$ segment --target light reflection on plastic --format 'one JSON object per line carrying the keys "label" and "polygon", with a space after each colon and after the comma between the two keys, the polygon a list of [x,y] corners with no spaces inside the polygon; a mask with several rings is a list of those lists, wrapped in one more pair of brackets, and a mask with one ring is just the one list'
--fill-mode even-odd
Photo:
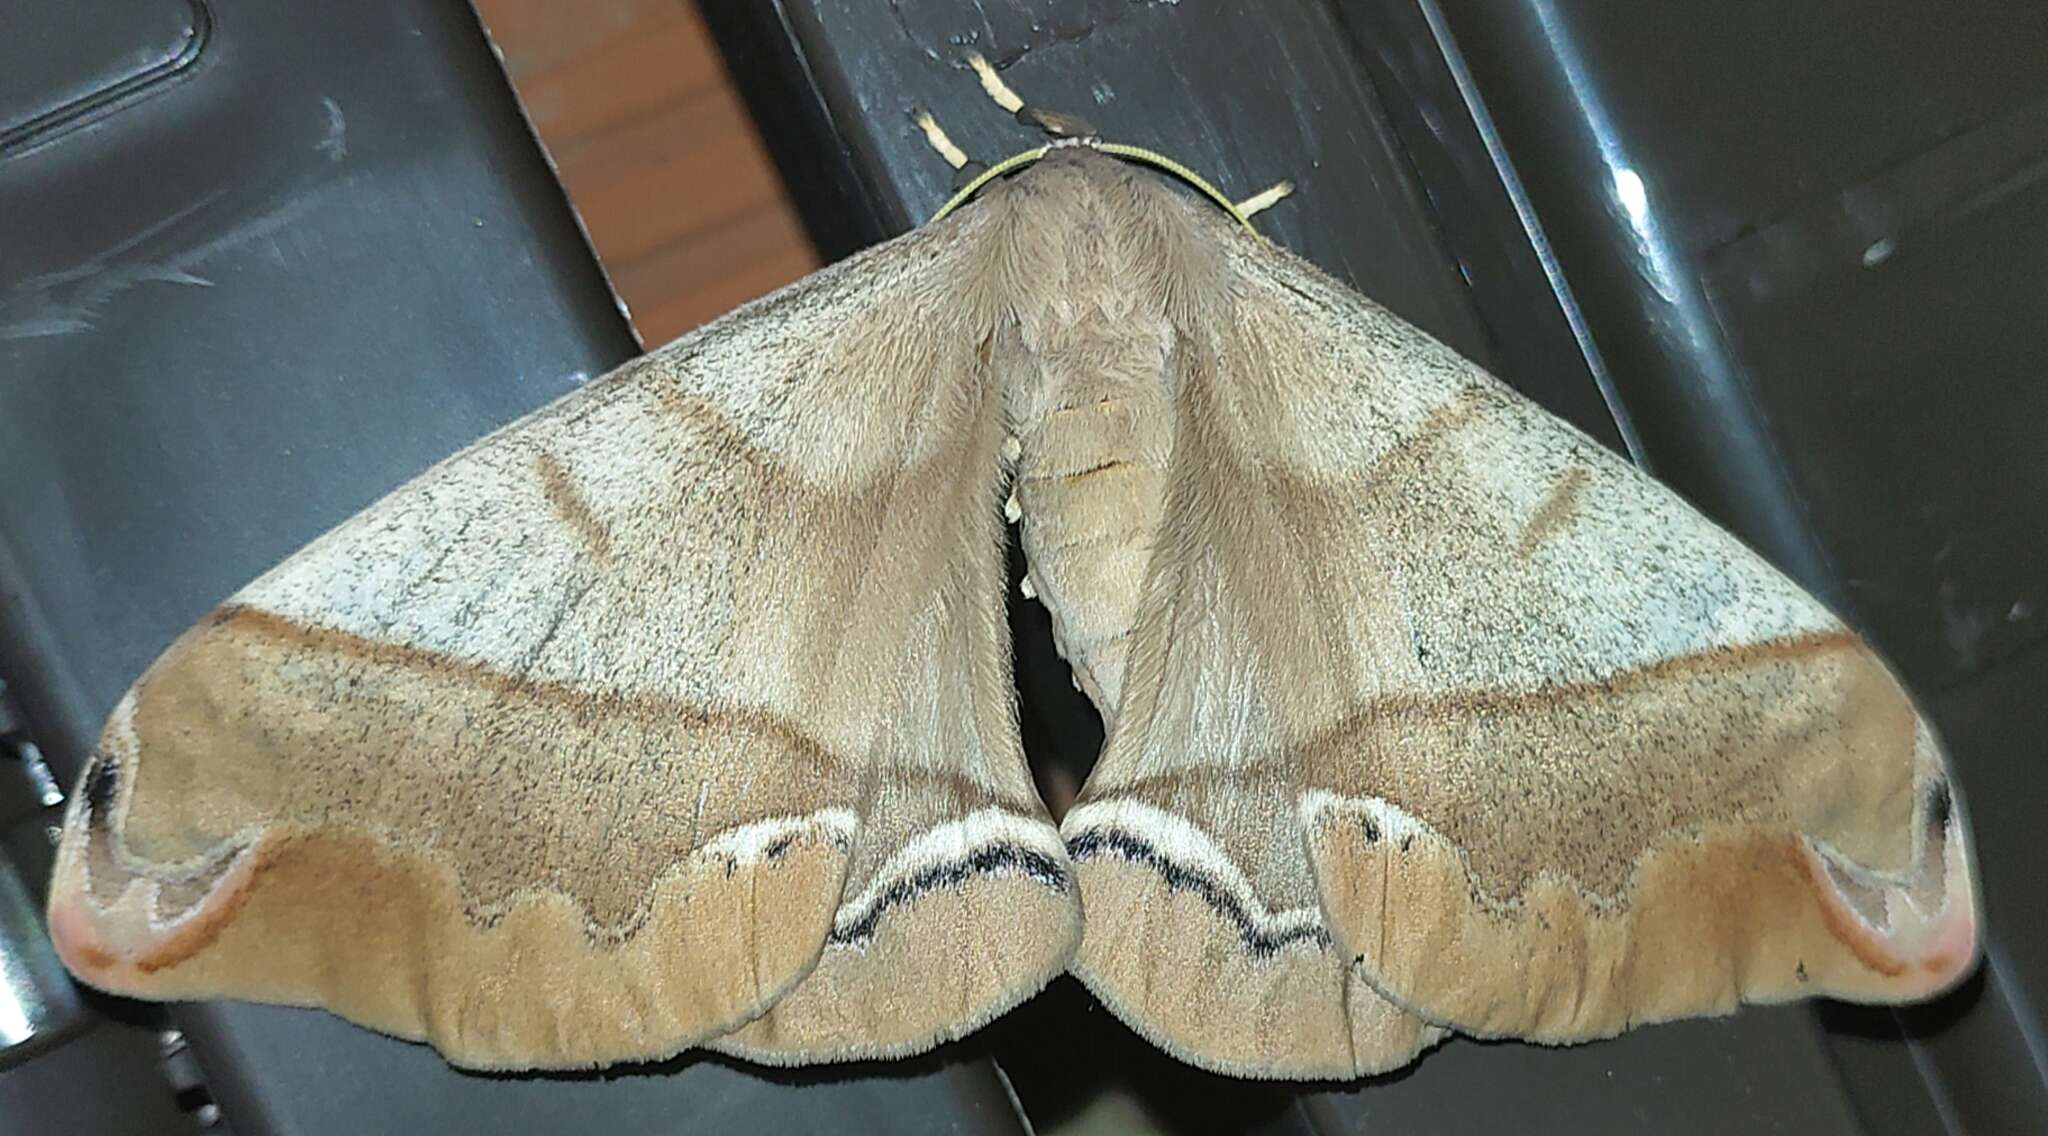
{"label": "light reflection on plastic", "polygon": [[16,957],[6,942],[0,942],[0,1051],[32,1038],[41,1015],[35,1012],[42,1003],[32,977],[27,971],[25,961]]}
{"label": "light reflection on plastic", "polygon": [[1634,228],[1642,235],[1647,237],[1649,228],[1647,193],[1640,176],[1630,168],[1623,167],[1612,171],[1616,196],[1628,213]]}
{"label": "light reflection on plastic", "polygon": [[1650,285],[1662,300],[1677,310],[1678,319],[1669,326],[1697,343],[1705,341],[1696,314],[1687,310],[1691,305],[1681,299],[1680,282],[1683,278],[1648,209],[1647,186],[1628,162],[1619,139],[1619,134],[1565,27],[1564,20],[1554,0],[1539,0],[1532,6],[1585,118],[1599,157],[1610,173],[1617,202],[1626,214],[1633,232],[1638,274]]}

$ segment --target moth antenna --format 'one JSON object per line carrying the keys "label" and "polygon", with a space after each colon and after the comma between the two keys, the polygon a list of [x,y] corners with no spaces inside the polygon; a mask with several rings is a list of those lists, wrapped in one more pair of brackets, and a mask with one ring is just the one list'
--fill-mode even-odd
{"label": "moth antenna", "polygon": [[1292,180],[1281,180],[1264,190],[1236,204],[1235,209],[1242,217],[1250,217],[1271,207],[1294,193],[1296,188]]}

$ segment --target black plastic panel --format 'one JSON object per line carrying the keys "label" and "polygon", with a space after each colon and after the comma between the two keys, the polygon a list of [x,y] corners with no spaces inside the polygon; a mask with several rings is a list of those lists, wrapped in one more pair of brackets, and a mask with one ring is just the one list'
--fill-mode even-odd
{"label": "black plastic panel", "polygon": [[199,0],[97,0],[89,4],[36,4],[23,0],[0,3],[0,26],[8,30],[0,39],[0,153],[32,146],[67,128],[83,122],[169,78],[198,56],[209,21]]}
{"label": "black plastic panel", "polygon": [[47,1134],[173,1136],[198,1130],[193,1118],[181,1106],[157,1070],[158,1049],[154,1033],[107,1022],[64,1045],[12,1069],[0,1069],[0,1131],[31,1136]]}
{"label": "black plastic panel", "polygon": [[1853,1104],[1838,1090],[1834,1065],[1818,1041],[1812,1016],[1794,1008],[1752,1009],[1727,1022],[1690,1021],[1646,1030],[1623,1041],[1570,1049],[1553,1049],[1509,1043],[1453,1043],[1423,1061],[1395,1084],[1375,1084],[1310,1095],[1303,1104],[1322,1132],[1411,1133],[1798,1133],[1804,1136],[1857,1136],[1864,1131]]}
{"label": "black plastic panel", "polygon": [[1900,664],[1928,689],[1960,682],[2048,633],[2048,472],[2037,425],[2048,418],[2048,385],[2040,381],[2048,350],[2042,298],[2048,275],[2040,250],[2048,250],[2048,96],[1846,186],[1700,257],[1707,299],[1775,432],[1804,442],[1783,458],[1843,580],[1846,602],[1871,623]]}

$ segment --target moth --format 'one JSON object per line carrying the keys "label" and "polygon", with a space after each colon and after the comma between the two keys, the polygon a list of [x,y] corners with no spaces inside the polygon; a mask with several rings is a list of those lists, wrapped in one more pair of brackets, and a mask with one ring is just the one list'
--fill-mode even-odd
{"label": "moth", "polygon": [[[172,644],[116,705],[65,820],[48,912],[58,950],[80,979],[118,994],[316,1005],[481,1069],[596,1066],[704,1047],[771,1064],[903,1056],[968,1033],[1070,970],[1128,1024],[1186,1062],[1247,1077],[1348,1078],[1399,1067],[1451,1032],[1558,1043],[1808,994],[1877,1002],[1927,998],[1959,980],[1977,957],[1973,856],[1939,742],[1888,668],[1822,605],[1668,490],[1407,323],[1128,159],[1143,154],[1080,135],[1006,162],[964,206],[679,339],[449,457],[251,583]],[[1075,806],[1056,822],[1035,792],[1021,748],[1005,611],[1004,522],[1013,519],[1060,651],[1106,723],[1107,743]]]}

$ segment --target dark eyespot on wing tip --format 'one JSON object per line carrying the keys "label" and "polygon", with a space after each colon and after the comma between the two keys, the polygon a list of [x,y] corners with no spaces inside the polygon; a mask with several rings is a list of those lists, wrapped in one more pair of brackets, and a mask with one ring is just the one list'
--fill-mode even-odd
{"label": "dark eyespot on wing tip", "polygon": [[104,832],[109,822],[108,818],[119,790],[121,773],[120,759],[104,751],[95,756],[82,787],[86,820],[91,829]]}
{"label": "dark eyespot on wing tip", "polygon": [[1937,778],[1928,789],[1927,811],[1929,827],[1935,829],[1946,829],[1953,814],[1953,800],[1950,788],[1945,778]]}

